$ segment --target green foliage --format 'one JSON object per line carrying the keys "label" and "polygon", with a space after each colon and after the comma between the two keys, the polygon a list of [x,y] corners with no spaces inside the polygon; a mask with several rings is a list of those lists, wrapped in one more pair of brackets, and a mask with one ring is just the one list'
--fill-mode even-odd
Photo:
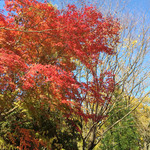
{"label": "green foliage", "polygon": [[[140,137],[140,133],[138,132],[137,128],[133,114],[131,114],[117,124],[104,135],[104,137],[101,142],[100,147],[103,150],[124,150],[138,150],[139,148]],[[122,118],[123,116],[127,114],[130,110],[128,106],[127,100],[122,98],[120,101],[117,101],[116,104],[112,110],[110,114],[109,121],[108,119],[107,125],[111,125]]]}

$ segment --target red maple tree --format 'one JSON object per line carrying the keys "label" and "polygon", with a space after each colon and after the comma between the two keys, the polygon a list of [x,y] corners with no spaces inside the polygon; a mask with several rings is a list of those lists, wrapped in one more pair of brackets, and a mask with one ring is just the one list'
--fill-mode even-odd
{"label": "red maple tree", "polygon": [[[99,54],[102,52],[106,53],[110,55],[115,54],[113,48],[118,43],[119,37],[119,28],[120,30],[119,22],[110,16],[104,17],[102,15],[94,6],[86,6],[79,8],[74,5],[68,5],[66,10],[59,10],[47,3],[42,3],[35,0],[5,0],[5,8],[9,15],[0,14],[0,77],[1,75],[0,84],[1,93],[3,94],[9,90],[14,91],[19,90],[18,95],[16,95],[15,100],[25,102],[26,97],[36,97],[36,100],[47,101],[51,110],[54,111],[57,109],[63,113],[66,118],[73,116],[81,117],[87,122],[89,118],[96,122],[101,120],[102,116],[98,116],[95,112],[91,113],[84,112],[83,103],[86,101],[85,94],[90,93],[92,100],[87,103],[97,103],[101,105],[106,101],[110,102],[111,99],[108,93],[105,97],[100,92],[111,93],[114,89],[114,84],[113,75],[109,72],[101,73],[98,76],[94,69],[99,63]],[[87,83],[77,81],[75,74],[77,67],[78,67],[75,62],[77,60],[91,72],[93,80]],[[77,127],[78,131],[81,130]]]}

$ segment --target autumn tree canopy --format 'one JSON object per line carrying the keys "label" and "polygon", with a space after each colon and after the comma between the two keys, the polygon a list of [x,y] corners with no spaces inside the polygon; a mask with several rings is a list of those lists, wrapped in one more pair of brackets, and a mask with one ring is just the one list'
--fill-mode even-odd
{"label": "autumn tree canopy", "polygon": [[[25,108],[29,115],[20,113],[18,117],[21,123],[23,118],[37,119],[36,126],[40,126],[40,121],[35,113],[46,112],[43,116],[45,120],[53,117],[56,124],[56,128],[60,130],[60,115],[64,119],[63,123],[67,126],[64,122],[69,121],[71,126],[79,133],[81,132],[81,127],[75,120],[81,117],[86,123],[90,120],[97,122],[101,121],[105,116],[101,115],[93,111],[87,111],[83,108],[86,101],[90,104],[95,104],[103,106],[107,103],[111,103],[111,92],[113,92],[115,84],[114,80],[114,76],[111,72],[106,70],[103,72],[97,73],[95,67],[101,63],[103,63],[99,58],[100,53],[105,53],[109,55],[115,54],[114,48],[119,41],[119,34],[120,26],[118,20],[109,15],[107,17],[103,17],[102,13],[98,11],[96,7],[92,6],[84,6],[79,8],[74,5],[68,5],[66,9],[59,10],[52,6],[52,4],[39,2],[35,0],[5,0],[5,8],[8,13],[7,16],[0,12],[0,96],[1,121],[5,118],[12,112],[17,109],[22,112]],[[32,129],[27,126],[23,127],[19,122],[14,122],[13,128],[13,132],[18,133],[19,137],[10,131],[4,138],[8,142],[21,149],[27,149],[31,146],[30,142],[38,149],[41,143],[40,138],[35,136],[35,132],[39,132],[33,127]],[[91,74],[92,78],[88,83],[78,80],[76,74],[78,67],[77,62],[83,65]],[[51,114],[56,112],[57,116],[51,115]],[[85,98],[90,94],[90,99]],[[51,136],[55,137],[57,134],[55,133]]]}

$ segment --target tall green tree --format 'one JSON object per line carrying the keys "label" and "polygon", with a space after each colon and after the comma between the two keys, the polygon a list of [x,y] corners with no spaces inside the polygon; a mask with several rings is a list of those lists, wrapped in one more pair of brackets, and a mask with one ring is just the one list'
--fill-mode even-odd
{"label": "tall green tree", "polygon": [[[100,149],[105,150],[131,150],[129,149],[135,150],[139,150],[142,142],[140,138],[141,138],[141,136],[136,123],[135,117],[132,112],[124,119],[117,124],[106,133],[103,138],[99,147]],[[130,111],[130,107],[128,107],[128,102],[124,99],[123,95],[122,97],[118,96],[120,97],[120,101],[116,102],[115,106],[112,109],[110,113],[109,118],[106,124],[106,126],[113,124],[117,121],[119,120],[126,114]],[[114,98],[117,98],[118,93],[116,93]]]}

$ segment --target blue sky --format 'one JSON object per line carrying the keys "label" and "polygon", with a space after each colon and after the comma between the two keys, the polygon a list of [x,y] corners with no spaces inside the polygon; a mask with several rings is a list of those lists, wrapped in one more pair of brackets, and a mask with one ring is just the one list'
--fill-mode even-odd
{"label": "blue sky", "polygon": [[135,11],[135,15],[137,12],[137,15],[141,15],[139,14],[144,15],[142,14],[146,15],[147,23],[150,23],[150,0],[130,0],[130,1],[127,6],[127,7],[129,10],[129,12],[133,12],[134,13]]}
{"label": "blue sky", "polygon": [[130,0],[130,2],[128,4],[129,9],[132,10],[139,11],[139,13],[143,13],[144,12],[148,14],[150,14],[150,6],[149,8],[150,4],[150,0]]}

